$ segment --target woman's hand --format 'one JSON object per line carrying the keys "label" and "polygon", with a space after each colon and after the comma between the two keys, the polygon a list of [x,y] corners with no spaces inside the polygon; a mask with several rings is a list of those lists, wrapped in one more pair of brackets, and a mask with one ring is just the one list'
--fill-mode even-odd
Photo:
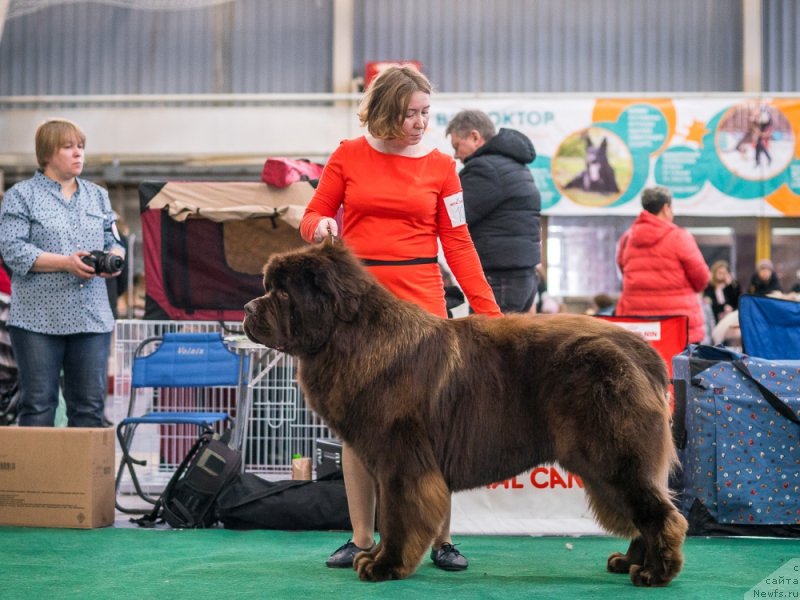
{"label": "woman's hand", "polygon": [[79,251],[67,257],[66,271],[82,279],[90,279],[96,275],[94,267],[83,262],[82,257],[90,255],[85,251]]}
{"label": "woman's hand", "polygon": [[338,236],[338,225],[335,219],[329,218],[322,218],[319,222],[315,230],[313,238],[314,242],[320,242],[329,236]]}
{"label": "woman's hand", "polygon": [[71,255],[64,255],[47,252],[41,253],[34,262],[31,268],[31,272],[42,273],[66,272],[82,279],[88,280],[95,276],[95,271],[94,267],[83,262],[82,258],[90,254],[88,251],[78,251]]}

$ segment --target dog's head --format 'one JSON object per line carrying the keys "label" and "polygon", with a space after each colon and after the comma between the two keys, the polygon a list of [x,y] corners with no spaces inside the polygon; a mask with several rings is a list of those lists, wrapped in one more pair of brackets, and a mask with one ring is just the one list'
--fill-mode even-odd
{"label": "dog's head", "polygon": [[607,139],[605,136],[599,145],[595,145],[587,134],[586,139],[587,144],[586,151],[586,162],[590,164],[595,163],[603,163],[607,162]]}
{"label": "dog's head", "polygon": [[271,257],[264,270],[264,295],[245,304],[244,332],[251,340],[296,356],[307,356],[319,352],[335,332],[339,324],[353,322],[357,317],[363,296],[372,284],[370,277],[357,260],[340,242],[331,239],[320,244]]}

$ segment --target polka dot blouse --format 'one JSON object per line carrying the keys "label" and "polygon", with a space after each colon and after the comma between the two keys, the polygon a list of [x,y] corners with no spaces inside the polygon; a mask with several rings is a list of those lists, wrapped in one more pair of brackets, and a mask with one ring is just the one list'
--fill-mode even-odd
{"label": "polka dot blouse", "polygon": [[106,189],[78,177],[76,193],[67,201],[62,194],[60,184],[38,171],[31,179],[20,182],[7,191],[0,207],[0,255],[12,271],[12,292],[8,325],[44,334],[61,335],[107,332],[112,330],[114,322],[108,298],[105,280],[99,277],[83,280],[67,272],[32,272],[31,268],[39,255],[46,252],[70,256],[80,250],[109,250],[120,246],[113,234],[114,217]]}

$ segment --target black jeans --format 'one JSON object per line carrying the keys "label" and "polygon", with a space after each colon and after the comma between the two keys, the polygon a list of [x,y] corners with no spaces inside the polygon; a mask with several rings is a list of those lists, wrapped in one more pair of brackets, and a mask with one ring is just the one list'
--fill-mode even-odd
{"label": "black jeans", "polygon": [[535,271],[531,270],[520,270],[486,271],[485,276],[494,293],[496,302],[503,313],[523,313],[529,311],[533,303],[537,290],[537,277]]}

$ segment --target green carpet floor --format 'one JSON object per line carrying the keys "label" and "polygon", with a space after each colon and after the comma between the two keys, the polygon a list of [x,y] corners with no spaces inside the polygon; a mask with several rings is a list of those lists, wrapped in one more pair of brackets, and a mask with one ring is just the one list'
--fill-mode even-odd
{"label": "green carpet floor", "polygon": [[626,548],[625,542],[612,538],[461,536],[456,540],[471,562],[468,571],[453,574],[436,569],[427,557],[411,579],[374,584],[359,582],[353,570],[330,570],[323,565],[328,554],[347,539],[347,533],[207,530],[148,530],[125,528],[74,530],[0,527],[0,596],[3,600],[124,599],[294,598],[298,600],[317,599],[397,598],[480,599],[552,598],[556,599],[601,598],[625,599],[629,598],[722,600],[755,597],[748,591],[791,560],[800,557],[800,540],[741,538],[690,538],[685,545],[686,564],[681,575],[666,588],[644,589],[633,587],[627,576],[610,574],[604,570],[608,553]]}

